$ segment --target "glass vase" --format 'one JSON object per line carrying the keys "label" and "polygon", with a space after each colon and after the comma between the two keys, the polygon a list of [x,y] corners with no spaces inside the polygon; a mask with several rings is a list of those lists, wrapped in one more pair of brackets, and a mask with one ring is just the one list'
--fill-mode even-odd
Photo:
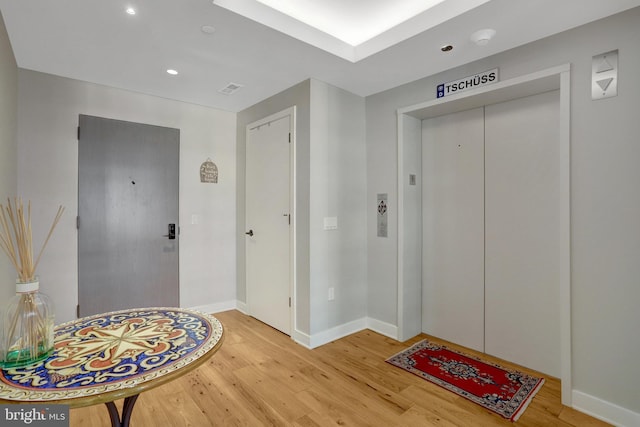
{"label": "glass vase", "polygon": [[1,311],[2,333],[0,344],[0,367],[4,369],[24,367],[45,359],[52,354],[54,345],[54,311],[51,299],[45,294],[39,291],[39,282],[37,278],[33,281],[27,282],[16,281],[16,294],[4,306]]}

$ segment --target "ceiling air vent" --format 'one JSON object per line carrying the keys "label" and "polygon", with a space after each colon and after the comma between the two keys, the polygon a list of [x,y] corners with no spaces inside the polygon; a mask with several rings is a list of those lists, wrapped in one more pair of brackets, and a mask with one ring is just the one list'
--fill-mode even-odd
{"label": "ceiling air vent", "polygon": [[219,92],[226,95],[230,95],[234,93],[242,87],[244,86],[239,84],[233,83],[229,83],[228,85],[218,91]]}

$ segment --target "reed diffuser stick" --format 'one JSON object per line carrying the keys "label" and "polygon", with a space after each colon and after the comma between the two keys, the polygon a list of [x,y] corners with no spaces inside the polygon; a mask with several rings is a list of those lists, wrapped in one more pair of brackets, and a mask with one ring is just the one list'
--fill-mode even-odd
{"label": "reed diffuser stick", "polygon": [[[0,204],[0,247],[6,254],[16,270],[19,282],[26,283],[36,281],[36,270],[43,252],[49,241],[64,211],[64,207],[60,206],[47,236],[34,263],[33,248],[33,237],[31,221],[32,214],[30,201],[28,202],[26,212],[22,199],[14,198],[13,205],[10,198],[6,207]],[[48,342],[50,338],[48,332],[54,325],[47,325],[47,321],[38,309],[36,300],[37,294],[33,291],[20,293],[16,309],[8,314],[8,328],[4,329],[5,338],[9,340],[5,349],[7,355],[13,351],[15,355],[11,363],[18,363],[34,358],[53,344]]]}
{"label": "reed diffuser stick", "polygon": [[16,269],[19,280],[24,282],[32,281],[35,277],[35,272],[41,258],[42,254],[59,222],[64,211],[64,207],[60,206],[54,219],[52,225],[35,261],[33,255],[33,242],[31,222],[31,202],[28,203],[26,215],[22,199],[15,198],[12,205],[10,198],[6,207],[0,204],[0,209],[2,213],[0,217],[0,246],[7,255]]}

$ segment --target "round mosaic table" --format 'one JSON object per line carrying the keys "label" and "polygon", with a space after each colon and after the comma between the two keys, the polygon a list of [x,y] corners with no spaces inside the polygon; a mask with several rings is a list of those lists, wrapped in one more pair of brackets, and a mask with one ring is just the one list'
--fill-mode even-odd
{"label": "round mosaic table", "polygon": [[[23,368],[9,369],[0,371],[0,403],[35,403],[66,404],[73,408],[103,403],[107,406],[113,426],[128,426],[135,401],[141,392],[168,382],[194,369],[202,364],[218,350],[223,340],[223,329],[221,323],[213,316],[188,309],[174,308],[144,308],[119,311],[86,317],[55,327],[55,348],[53,354],[45,360]],[[121,417],[113,401],[125,398]]]}

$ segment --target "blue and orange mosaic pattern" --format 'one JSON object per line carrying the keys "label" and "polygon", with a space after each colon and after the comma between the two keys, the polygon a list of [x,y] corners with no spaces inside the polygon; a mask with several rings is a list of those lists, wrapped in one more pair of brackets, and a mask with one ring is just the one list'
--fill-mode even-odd
{"label": "blue and orange mosaic pattern", "polygon": [[0,399],[13,400],[46,401],[79,398],[132,387],[168,374],[188,365],[212,350],[222,337],[222,325],[215,317],[192,310],[173,308],[148,308],[114,312],[84,318],[56,326],[55,331],[55,351],[49,358],[33,365],[21,368],[2,370],[0,374]]}

